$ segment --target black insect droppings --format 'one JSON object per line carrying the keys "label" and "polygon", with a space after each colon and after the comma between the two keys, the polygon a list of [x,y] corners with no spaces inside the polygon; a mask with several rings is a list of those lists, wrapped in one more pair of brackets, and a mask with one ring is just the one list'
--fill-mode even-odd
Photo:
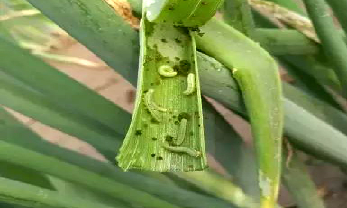
{"label": "black insect droppings", "polygon": [[200,32],[196,33],[199,35],[197,36],[204,37],[202,36],[206,33]]}
{"label": "black insect droppings", "polygon": [[180,113],[178,116],[178,120],[181,121],[183,119],[187,119],[188,121],[191,117],[188,113],[184,112]]}
{"label": "black insect droppings", "polygon": [[170,143],[171,142],[173,141],[173,137],[169,135],[168,134],[165,138],[166,141]]}
{"label": "black insect droppings", "polygon": [[180,43],[183,41],[179,40],[181,39],[175,38],[175,42],[179,44]]}
{"label": "black insect droppings", "polygon": [[181,60],[178,65],[173,66],[174,70],[178,72],[178,74],[185,76],[187,76],[189,71],[191,67],[191,63],[187,60]]}
{"label": "black insect droppings", "polygon": [[142,130],[136,130],[135,133],[136,136],[141,136],[142,134]]}
{"label": "black insect droppings", "polygon": [[159,122],[153,118],[151,118],[150,122],[153,124],[158,124]]}

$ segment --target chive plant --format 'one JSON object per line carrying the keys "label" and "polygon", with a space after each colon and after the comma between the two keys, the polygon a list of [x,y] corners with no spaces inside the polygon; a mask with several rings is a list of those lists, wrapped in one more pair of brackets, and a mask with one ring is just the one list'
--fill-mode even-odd
{"label": "chive plant", "polygon": [[[49,207],[56,208],[103,207],[205,208],[218,207],[274,208],[280,206],[277,200],[281,179],[298,207],[324,208],[324,202],[318,195],[301,154],[324,160],[342,168],[347,167],[347,118],[345,110],[347,67],[344,58],[347,54],[344,33],[347,24],[343,9],[347,7],[347,0],[301,0],[305,8],[293,0],[94,0],[65,0],[53,1],[31,0],[0,0],[0,167],[0,199],[5,207]],[[47,48],[54,37],[52,33],[63,30],[88,48],[137,88],[135,107],[132,116],[118,106],[44,62],[41,58],[94,67],[93,63],[71,57],[51,53]],[[7,112],[4,107],[12,109],[63,132],[85,141],[95,147],[109,162],[101,162],[46,142]],[[211,98],[233,111],[251,124],[254,145],[250,147],[203,96]],[[290,75],[293,82],[280,81],[279,65]],[[336,15],[342,29],[334,24],[332,15]],[[217,174],[216,164],[224,170],[225,174]],[[328,5],[332,8],[333,14],[329,13]]]}

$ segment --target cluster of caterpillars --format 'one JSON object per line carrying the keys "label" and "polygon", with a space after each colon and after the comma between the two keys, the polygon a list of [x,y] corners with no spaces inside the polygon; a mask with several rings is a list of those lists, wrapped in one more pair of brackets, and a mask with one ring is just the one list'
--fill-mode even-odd
{"label": "cluster of caterpillars", "polygon": [[[177,135],[177,139],[174,141],[169,142],[171,143],[167,143],[163,140],[161,146],[165,149],[171,152],[180,153],[189,155],[193,157],[200,157],[202,153],[198,151],[191,148],[181,146],[184,141],[186,137],[186,133],[187,129],[188,121],[186,118],[182,118],[179,125]],[[155,91],[154,89],[149,89],[144,96],[144,104],[152,117],[152,118],[158,122],[162,122],[161,114],[167,112],[167,109],[161,107],[154,102],[153,95]],[[183,94],[188,96],[194,93],[196,89],[196,82],[194,73],[189,73],[187,77],[187,87]],[[158,72],[161,76],[169,78],[174,77],[178,74],[171,66],[165,65],[159,66]]]}

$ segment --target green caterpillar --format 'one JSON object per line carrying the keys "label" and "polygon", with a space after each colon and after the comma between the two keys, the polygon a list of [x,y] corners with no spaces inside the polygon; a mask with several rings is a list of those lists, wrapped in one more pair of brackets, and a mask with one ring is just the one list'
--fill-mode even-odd
{"label": "green caterpillar", "polygon": [[158,71],[161,76],[168,77],[173,77],[177,75],[178,73],[175,71],[174,70],[171,66],[165,65],[163,65],[159,67]]}
{"label": "green caterpillar", "polygon": [[162,143],[162,147],[169,151],[179,153],[183,153],[193,157],[200,157],[202,155],[201,152],[187,147],[183,147],[179,146],[180,147],[173,146],[169,146],[169,145],[164,143],[163,145]]}
{"label": "green caterpillar", "polygon": [[186,135],[187,123],[187,119],[182,119],[180,123],[179,130],[178,129],[177,139],[175,143],[178,146],[182,144],[184,140]]}
{"label": "green caterpillar", "polygon": [[159,106],[153,101],[153,97],[154,89],[149,89],[147,93],[144,96],[144,103],[146,107],[150,113],[153,118],[159,122],[161,121],[160,116],[158,113],[158,111],[165,112],[168,110]]}
{"label": "green caterpillar", "polygon": [[196,89],[195,76],[193,73],[189,73],[187,77],[187,88],[183,93],[183,94],[188,95],[189,95],[195,92]]}

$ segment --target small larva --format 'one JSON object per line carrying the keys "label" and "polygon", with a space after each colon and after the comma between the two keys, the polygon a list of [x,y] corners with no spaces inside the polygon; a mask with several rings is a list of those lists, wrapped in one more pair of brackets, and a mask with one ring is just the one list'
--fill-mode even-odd
{"label": "small larva", "polygon": [[182,153],[189,155],[193,157],[199,157],[201,156],[201,152],[187,147],[183,147],[169,146],[169,145],[164,143],[163,145],[162,143],[162,147],[169,151],[173,152]]}
{"label": "small larva", "polygon": [[154,103],[152,95],[153,95],[154,91],[153,89],[149,89],[147,93],[144,96],[144,103],[146,107],[154,119],[160,122],[160,116],[159,116],[157,111],[162,111],[164,112],[168,110],[164,108],[162,108],[158,106]]}
{"label": "small larva", "polygon": [[196,88],[195,83],[195,75],[193,73],[189,73],[187,77],[187,88],[183,93],[183,94],[188,95],[193,94]]}
{"label": "small larva", "polygon": [[177,140],[175,141],[175,145],[179,146],[180,145],[182,144],[184,140],[186,135],[187,123],[187,119],[182,119],[180,123],[177,136]]}
{"label": "small larva", "polygon": [[173,77],[177,75],[177,72],[175,71],[174,70],[171,66],[165,65],[161,65],[163,66],[160,66],[158,70],[159,74],[165,77]]}
{"label": "small larva", "polygon": [[158,106],[153,100],[153,96],[152,98],[154,91],[153,89],[149,89],[146,95],[149,97],[147,97],[150,104],[153,108],[159,111],[166,112],[167,110],[168,109]]}

